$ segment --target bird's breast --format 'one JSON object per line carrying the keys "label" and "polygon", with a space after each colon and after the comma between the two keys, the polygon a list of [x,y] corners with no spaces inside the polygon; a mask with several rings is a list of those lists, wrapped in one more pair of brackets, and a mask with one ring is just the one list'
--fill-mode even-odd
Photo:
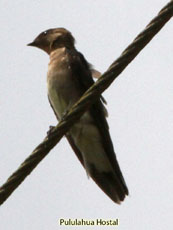
{"label": "bird's breast", "polygon": [[49,99],[55,111],[59,118],[61,118],[66,111],[70,109],[70,108],[80,97],[81,96],[79,91],[75,83],[74,79],[72,75],[72,71],[69,60],[68,54],[65,49],[66,48],[61,48],[51,53],[50,58],[50,62],[48,67],[47,80],[48,93]]}
{"label": "bird's breast", "polygon": [[[71,108],[74,103],[78,101],[81,96],[80,90],[79,89],[77,84],[76,86],[76,82],[74,79],[75,76],[73,75],[72,70],[69,63],[67,53],[63,50],[60,51],[62,52],[59,51],[51,56],[51,58],[48,69],[47,80],[48,94],[50,102],[59,120],[60,119],[61,119],[64,114]],[[87,133],[89,129],[88,128],[89,126],[93,124],[93,120],[91,116],[89,111],[88,111],[84,113],[84,114],[80,119],[73,127],[70,131],[75,141],[79,140],[80,136]],[[87,135],[91,136],[88,133]]]}

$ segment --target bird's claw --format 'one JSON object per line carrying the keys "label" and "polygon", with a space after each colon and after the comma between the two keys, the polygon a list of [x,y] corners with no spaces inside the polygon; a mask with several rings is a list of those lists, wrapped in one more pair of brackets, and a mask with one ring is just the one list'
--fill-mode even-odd
{"label": "bird's claw", "polygon": [[47,131],[47,135],[50,135],[53,131],[55,127],[56,126],[49,126],[49,130]]}

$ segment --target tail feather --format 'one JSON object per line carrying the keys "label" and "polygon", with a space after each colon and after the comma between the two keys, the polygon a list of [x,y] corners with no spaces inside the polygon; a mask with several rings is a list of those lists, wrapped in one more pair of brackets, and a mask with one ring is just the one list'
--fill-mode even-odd
{"label": "tail feather", "polygon": [[128,191],[127,187],[124,183],[124,180],[121,180],[118,176],[117,178],[116,174],[111,171],[109,172],[100,172],[96,169],[94,165],[93,165],[89,168],[91,168],[90,173],[90,175],[95,182],[110,198],[115,202],[119,204],[124,200],[126,195],[128,195]]}
{"label": "tail feather", "polygon": [[[94,164],[88,164],[87,166],[89,174],[89,175],[102,190],[116,203],[119,204],[124,200],[126,195],[128,195],[128,189],[126,185],[123,177],[118,164],[117,159],[116,162],[115,166],[113,170],[108,172],[102,171],[97,170],[97,169]],[[75,144],[71,135],[66,135],[67,138],[70,144],[76,155],[80,161],[84,168],[86,167],[81,153],[77,146]]]}

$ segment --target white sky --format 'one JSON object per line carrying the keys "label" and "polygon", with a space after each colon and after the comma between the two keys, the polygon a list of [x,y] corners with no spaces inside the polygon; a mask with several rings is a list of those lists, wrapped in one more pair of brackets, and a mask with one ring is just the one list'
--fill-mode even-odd
{"label": "white sky", "polygon": [[[64,137],[60,142],[3,205],[0,210],[0,229],[10,230],[19,229],[42,230],[71,229],[57,225],[59,218],[110,219],[120,218],[120,225],[116,230],[172,229],[173,197],[173,163],[172,154],[173,132],[173,67],[172,62],[173,46],[172,39],[173,23],[171,20],[119,77],[104,94],[108,103],[110,131],[119,162],[131,194],[120,206],[113,203],[95,184],[92,180],[88,180],[85,172]],[[106,0],[88,0],[84,1],[74,0],[67,1],[61,0],[37,1],[10,1],[0,0],[0,6],[1,10],[0,19],[1,34],[0,39],[1,48],[0,57],[1,68],[0,93],[0,112],[1,126],[0,139],[1,143],[0,184],[4,183],[9,175],[13,172],[43,139],[50,125],[56,125],[57,122],[47,100],[46,77],[48,56],[40,50],[25,46],[44,30],[56,27],[64,27],[70,30],[77,41],[77,47],[85,56],[89,62],[93,63],[98,70],[104,72],[134,38],[149,22],[169,0],[136,1]],[[98,228],[80,227],[85,230]],[[102,229],[116,229],[109,227],[103,227]]]}

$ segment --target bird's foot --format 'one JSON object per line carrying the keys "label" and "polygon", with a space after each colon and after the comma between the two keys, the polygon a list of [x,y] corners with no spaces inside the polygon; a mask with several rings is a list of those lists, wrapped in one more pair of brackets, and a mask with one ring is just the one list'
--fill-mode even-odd
{"label": "bird's foot", "polygon": [[53,131],[55,127],[56,126],[49,126],[49,130],[47,131],[47,135],[50,135]]}

